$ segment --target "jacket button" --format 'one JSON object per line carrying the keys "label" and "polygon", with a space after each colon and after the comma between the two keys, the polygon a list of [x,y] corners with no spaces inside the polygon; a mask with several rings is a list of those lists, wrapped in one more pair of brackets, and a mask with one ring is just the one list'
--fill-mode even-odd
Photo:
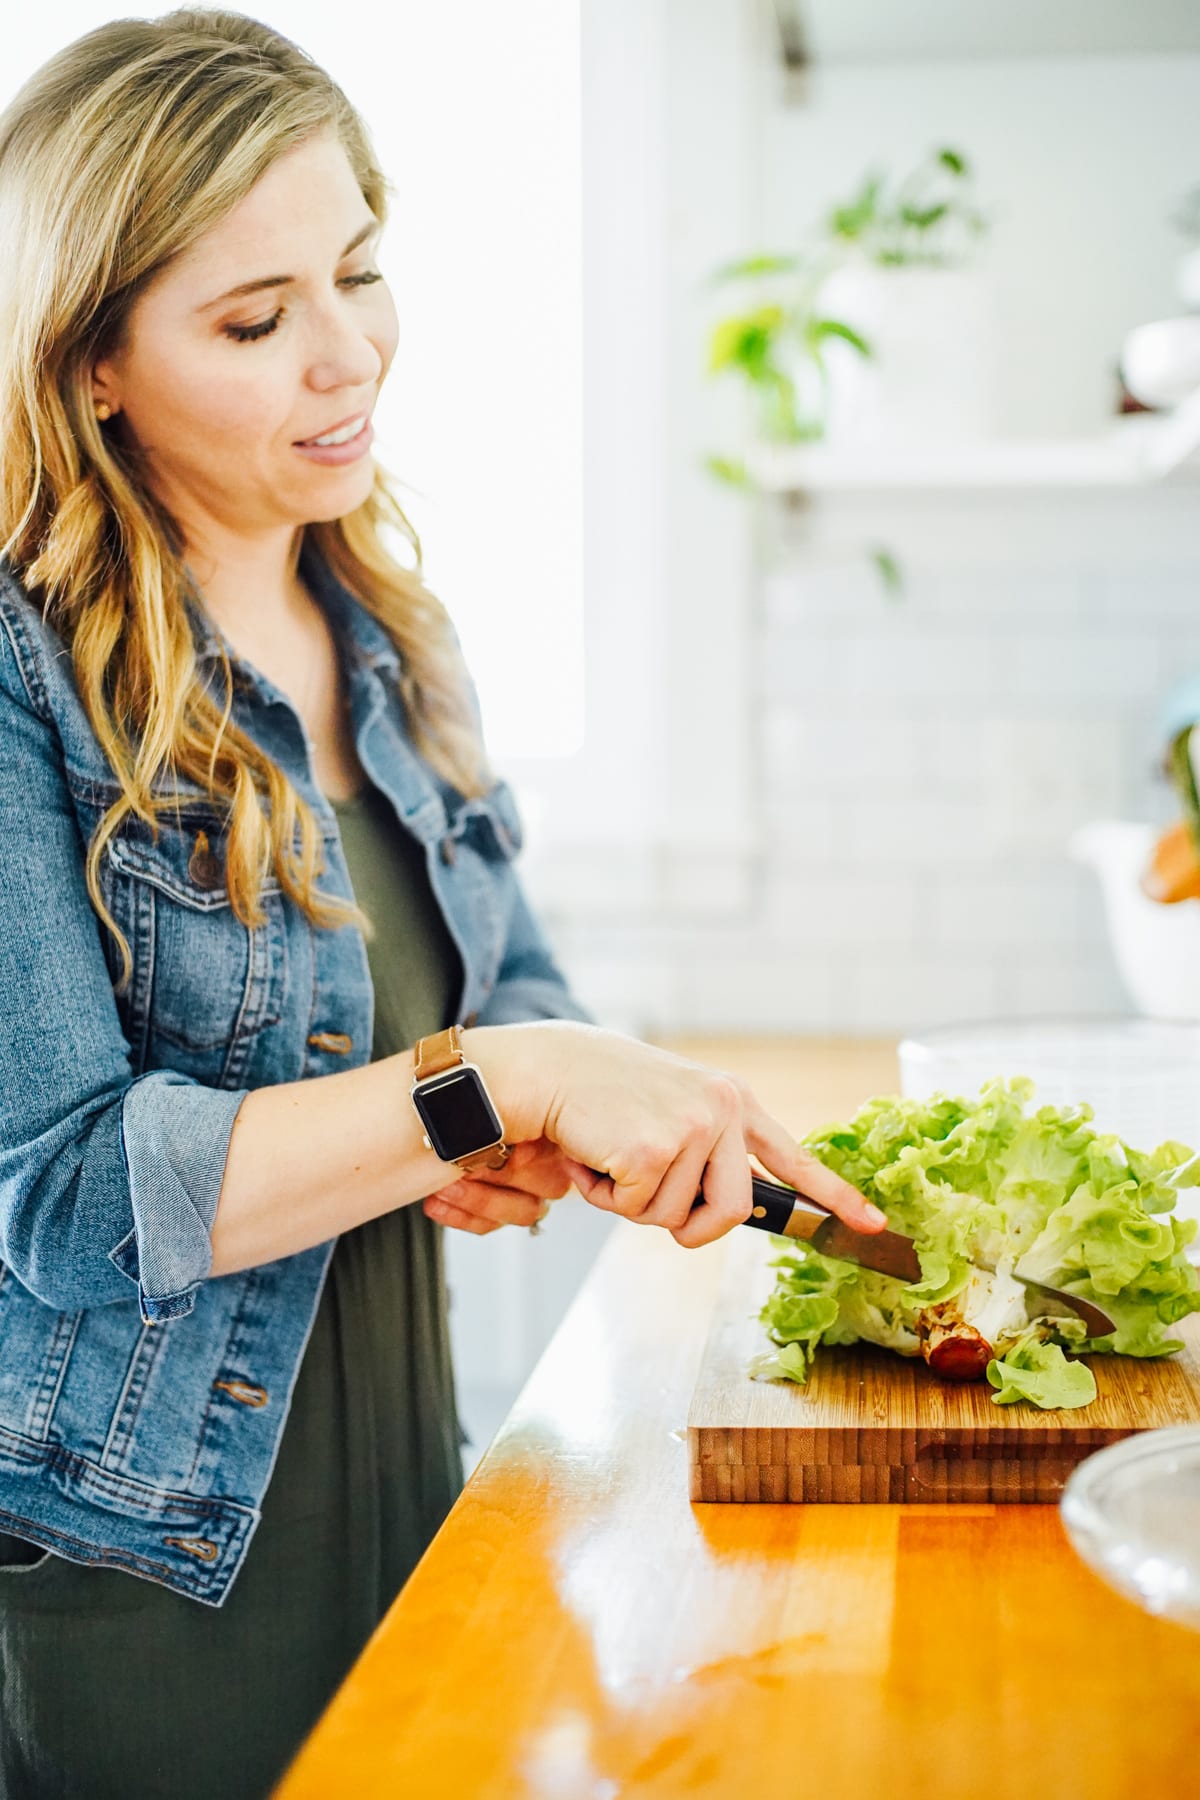
{"label": "jacket button", "polygon": [[215,889],[221,884],[222,876],[221,865],[216,855],[211,851],[207,834],[200,830],[188,866],[188,872],[191,879],[200,887],[207,890]]}
{"label": "jacket button", "polygon": [[477,1011],[472,1011],[462,1022],[462,1029],[471,1029],[475,1027],[479,1016]]}
{"label": "jacket button", "polygon": [[451,866],[455,865],[457,852],[453,837],[447,836],[441,840],[440,849],[440,856],[444,864]]}

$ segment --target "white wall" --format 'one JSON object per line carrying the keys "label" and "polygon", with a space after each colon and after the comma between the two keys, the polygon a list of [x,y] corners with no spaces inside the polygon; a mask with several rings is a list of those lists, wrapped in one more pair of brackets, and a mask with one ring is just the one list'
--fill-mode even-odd
{"label": "white wall", "polygon": [[[547,918],[585,998],[630,1028],[898,1032],[950,1018],[1043,1010],[1125,1010],[1090,876],[1066,860],[1065,841],[1075,823],[1100,815],[1160,816],[1168,798],[1152,777],[1156,704],[1172,681],[1200,664],[1200,491],[865,494],[817,500],[802,525],[771,503],[759,513],[691,473],[701,452],[739,447],[725,399],[700,373],[696,278],[734,255],[794,247],[803,229],[874,160],[901,170],[933,143],[956,142],[978,165],[981,203],[996,219],[985,262],[996,318],[1001,426],[1008,436],[1088,434],[1109,422],[1115,357],[1130,326],[1175,311],[1172,208],[1200,174],[1200,56],[1112,56],[843,67],[815,72],[805,104],[788,106],[768,11],[725,0],[677,7],[663,0],[666,41],[658,75],[670,132],[664,210],[672,333],[663,608],[672,807],[694,830],[686,853],[663,831],[655,878],[639,909],[588,901],[589,861],[556,849],[534,871]],[[888,542],[906,566],[907,597],[886,601],[859,552],[871,541]],[[699,668],[706,679],[703,745],[681,728]],[[742,172],[712,200],[715,165]],[[728,806],[738,809],[741,841],[724,836]],[[715,848],[706,865],[698,855],[707,816]]]}

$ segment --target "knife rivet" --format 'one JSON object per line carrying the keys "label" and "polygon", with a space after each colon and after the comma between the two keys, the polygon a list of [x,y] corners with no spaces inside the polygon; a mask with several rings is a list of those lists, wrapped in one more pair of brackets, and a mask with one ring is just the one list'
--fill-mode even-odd
{"label": "knife rivet", "polygon": [[762,1206],[755,1206],[752,1210],[752,1216],[756,1218],[762,1218],[766,1216],[766,1208]]}

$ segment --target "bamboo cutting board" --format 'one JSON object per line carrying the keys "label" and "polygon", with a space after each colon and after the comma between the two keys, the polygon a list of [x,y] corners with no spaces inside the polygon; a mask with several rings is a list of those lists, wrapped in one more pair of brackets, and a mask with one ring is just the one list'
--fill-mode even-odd
{"label": "bamboo cutting board", "polygon": [[688,1416],[690,1496],[693,1501],[787,1502],[1056,1502],[1073,1467],[1092,1452],[1139,1430],[1200,1422],[1200,1315],[1194,1314],[1174,1329],[1188,1347],[1169,1358],[1152,1360],[1099,1355],[1089,1359],[1097,1383],[1098,1397],[1085,1409],[1045,1412],[1025,1403],[995,1406],[990,1384],[940,1382],[923,1363],[868,1344],[818,1350],[807,1385],[751,1379],[746,1371],[752,1356],[773,1346],[757,1315],[776,1282],[771,1260],[789,1249],[783,1239],[744,1227],[727,1234],[728,1251]]}

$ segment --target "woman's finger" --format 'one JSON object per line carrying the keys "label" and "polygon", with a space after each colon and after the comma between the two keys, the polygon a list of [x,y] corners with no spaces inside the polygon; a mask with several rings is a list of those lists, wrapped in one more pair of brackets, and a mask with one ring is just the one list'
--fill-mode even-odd
{"label": "woman's finger", "polygon": [[[557,1199],[565,1197],[572,1189],[573,1178],[562,1170],[534,1163],[518,1173],[516,1179],[509,1177],[508,1166],[496,1171],[480,1170],[464,1180],[476,1188],[489,1187],[499,1191],[522,1191],[535,1194],[544,1199]],[[447,1185],[438,1192],[452,1191],[466,1192],[465,1186],[456,1182]]]}
{"label": "woman's finger", "polygon": [[636,1219],[638,1224],[656,1225],[672,1231],[682,1226],[690,1216],[715,1147],[706,1135],[705,1139],[685,1147],[666,1171],[651,1202]]}
{"label": "woman's finger", "polygon": [[427,1197],[422,1203],[427,1211],[439,1204],[448,1206],[458,1212],[504,1224],[529,1225],[543,1218],[547,1197],[512,1188],[499,1188],[464,1177],[463,1182],[455,1182]]}
{"label": "woman's finger", "polygon": [[683,1222],[670,1233],[683,1248],[697,1248],[714,1241],[751,1216],[753,1206],[751,1172],[740,1120],[733,1120],[721,1133],[713,1147],[702,1177],[703,1201],[693,1205]]}
{"label": "woman's finger", "polygon": [[743,1090],[744,1137],[747,1147],[776,1178],[837,1215],[854,1230],[876,1233],[887,1225],[886,1215],[855,1187],[826,1166],[810,1151],[801,1146],[781,1124],[764,1110],[749,1090]]}
{"label": "woman's finger", "polygon": [[594,1204],[593,1196],[598,1188],[608,1179],[599,1172],[572,1158],[564,1157],[564,1164],[570,1175],[572,1182],[585,1199]]}
{"label": "woman's finger", "polygon": [[423,1209],[433,1221],[451,1228],[466,1230],[475,1235],[485,1235],[501,1228],[504,1221],[492,1220],[456,1207],[449,1202],[427,1198],[423,1203]]}
{"label": "woman's finger", "polygon": [[570,1192],[574,1180],[562,1152],[545,1138],[516,1144],[502,1167],[494,1170],[483,1167],[457,1182],[448,1183],[440,1192],[460,1187],[461,1183],[485,1184],[502,1189],[518,1187],[547,1199],[561,1198]]}

